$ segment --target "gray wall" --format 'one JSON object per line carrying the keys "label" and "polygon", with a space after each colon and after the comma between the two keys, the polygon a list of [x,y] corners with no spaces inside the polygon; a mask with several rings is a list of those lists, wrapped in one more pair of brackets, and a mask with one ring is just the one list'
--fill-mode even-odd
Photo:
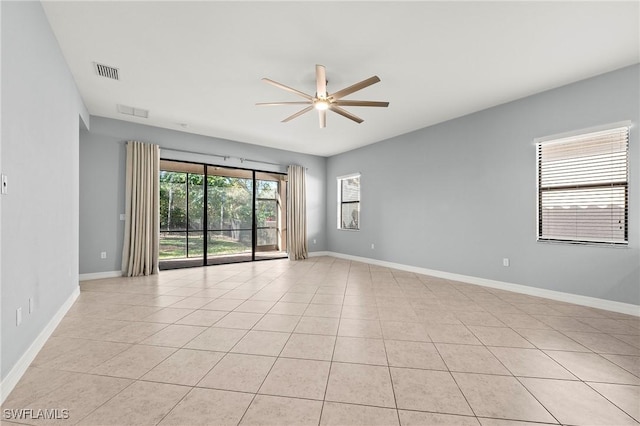
{"label": "gray wall", "polygon": [[[124,213],[125,169],[125,141],[137,140],[161,145],[161,158],[200,162],[234,167],[251,168],[266,171],[286,172],[286,164],[297,164],[307,167],[307,225],[309,252],[326,250],[325,231],[326,207],[326,158],[280,150],[232,141],[202,136],[123,121],[91,116],[91,131],[83,131],[80,136],[80,274],[120,270],[124,227],[124,222],[119,220],[120,213]],[[239,157],[284,165],[281,167],[260,163],[240,162]],[[203,154],[186,154],[167,150],[171,149],[191,151]],[[208,154],[228,155],[235,158],[225,160]],[[102,251],[107,251],[107,259],[99,258]]]}
{"label": "gray wall", "polygon": [[[1,6],[2,94],[2,155],[1,162],[2,172],[8,176],[8,195],[2,195],[1,216],[2,239],[1,244],[1,334],[1,375],[3,379],[78,286],[78,168],[79,114],[88,117],[72,77],[39,2],[3,2]],[[16,327],[16,310],[22,307],[23,323]],[[35,300],[35,311],[29,315],[28,298]]]}
{"label": "gray wall", "polygon": [[[640,305],[640,238],[639,223],[640,165],[638,139],[640,66],[636,65],[436,125],[329,158],[327,164],[327,238],[330,251],[448,272]],[[615,122],[633,120],[630,138],[630,207],[628,248],[616,248],[544,243],[536,243],[536,159],[534,138]],[[362,172],[361,230],[357,232],[336,230],[336,177],[353,172]],[[511,267],[503,267],[501,260],[510,257]]]}

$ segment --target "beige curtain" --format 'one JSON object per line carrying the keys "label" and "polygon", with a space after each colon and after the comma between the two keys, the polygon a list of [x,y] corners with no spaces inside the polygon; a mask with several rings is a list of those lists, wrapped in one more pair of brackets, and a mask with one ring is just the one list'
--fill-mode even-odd
{"label": "beige curtain", "polygon": [[122,272],[124,276],[135,276],[156,274],[158,270],[159,224],[159,146],[129,140],[127,145],[126,180],[126,212],[125,231],[122,260]]}
{"label": "beige curtain", "polygon": [[287,207],[287,247],[290,260],[306,259],[308,257],[307,246],[306,216],[305,174],[305,168],[297,165],[290,165],[288,168],[288,184]]}

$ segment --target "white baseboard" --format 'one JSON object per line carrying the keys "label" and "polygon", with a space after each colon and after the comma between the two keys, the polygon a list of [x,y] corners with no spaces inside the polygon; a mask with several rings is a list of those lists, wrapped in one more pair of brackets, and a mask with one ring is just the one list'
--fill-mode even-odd
{"label": "white baseboard", "polygon": [[314,252],[309,252],[308,255],[309,258],[314,257],[331,256],[332,254],[331,252],[325,251],[316,251]]}
{"label": "white baseboard", "polygon": [[626,303],[562,292],[482,278],[446,272],[390,262],[356,256],[333,252],[322,252],[324,255],[376,265],[411,272],[457,281],[519,293],[559,301],[616,312],[636,316],[640,316],[640,306]]}
{"label": "white baseboard", "polygon": [[108,271],[104,272],[80,274],[79,275],[79,281],[83,281],[100,279],[109,278],[122,277],[122,271]]}
{"label": "white baseboard", "polygon": [[59,309],[53,317],[18,361],[0,384],[0,403],[3,403],[19,381],[44,345],[78,297],[80,293],[79,287],[76,287],[72,293]]}

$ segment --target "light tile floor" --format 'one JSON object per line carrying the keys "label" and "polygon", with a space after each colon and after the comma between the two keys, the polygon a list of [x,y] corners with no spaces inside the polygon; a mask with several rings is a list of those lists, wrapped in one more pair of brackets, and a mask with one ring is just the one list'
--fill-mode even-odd
{"label": "light tile floor", "polygon": [[[80,283],[82,293],[2,407],[3,423],[129,424],[292,425],[530,425],[534,424],[609,425],[639,424],[640,418],[640,318],[636,317],[328,257],[321,257],[299,262],[280,260],[161,272],[153,277],[106,279]],[[68,410],[68,420],[10,419],[11,413],[37,417],[40,409]]]}

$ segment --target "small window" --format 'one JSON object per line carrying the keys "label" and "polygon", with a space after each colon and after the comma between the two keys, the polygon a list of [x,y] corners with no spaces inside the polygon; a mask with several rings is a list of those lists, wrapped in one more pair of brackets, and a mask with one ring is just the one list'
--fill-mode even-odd
{"label": "small window", "polygon": [[624,126],[583,134],[537,141],[538,191],[538,241],[544,241],[624,245],[628,244],[628,144],[629,126]]}
{"label": "small window", "polygon": [[359,230],[360,202],[360,174],[341,177],[337,178],[338,188],[338,229],[353,230]]}

